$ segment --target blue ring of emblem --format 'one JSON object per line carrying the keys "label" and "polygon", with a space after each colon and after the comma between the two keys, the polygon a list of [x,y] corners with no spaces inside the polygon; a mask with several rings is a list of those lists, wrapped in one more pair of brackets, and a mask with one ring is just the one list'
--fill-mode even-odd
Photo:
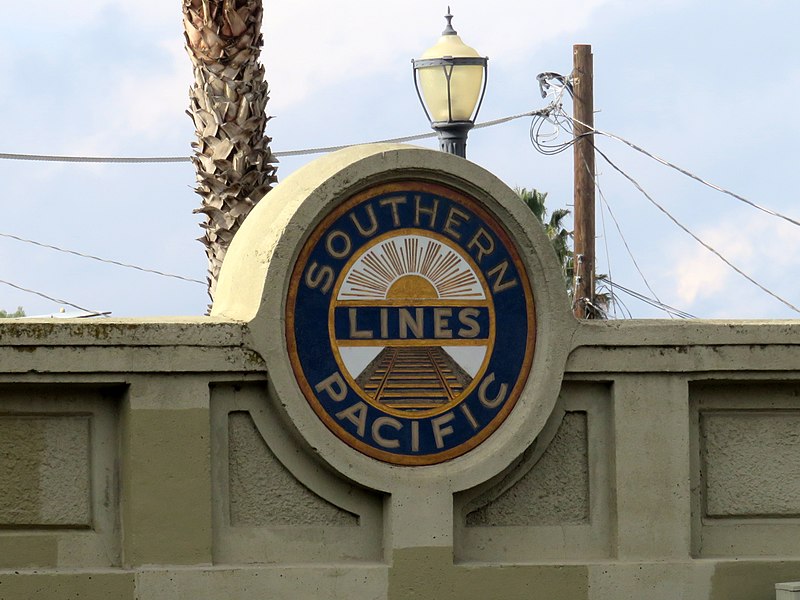
{"label": "blue ring of emblem", "polygon": [[333,434],[361,453],[387,463],[410,466],[439,464],[468,452],[488,438],[510,414],[528,378],[534,355],[536,322],[534,300],[525,268],[510,235],[484,205],[460,191],[432,182],[402,181],[374,186],[344,201],[323,218],[304,242],[291,276],[286,305],[286,334],[289,357],[298,384],[311,408]]}

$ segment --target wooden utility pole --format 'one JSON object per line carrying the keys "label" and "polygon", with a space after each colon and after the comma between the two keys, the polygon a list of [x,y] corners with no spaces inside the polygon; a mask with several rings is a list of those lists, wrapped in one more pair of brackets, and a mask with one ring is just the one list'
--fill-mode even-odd
{"label": "wooden utility pole", "polygon": [[594,126],[593,113],[593,58],[590,45],[573,45],[573,116],[576,121],[574,128],[574,267],[575,278],[573,310],[575,316],[580,319],[589,318],[594,314],[593,310],[595,295],[595,156],[592,130]]}

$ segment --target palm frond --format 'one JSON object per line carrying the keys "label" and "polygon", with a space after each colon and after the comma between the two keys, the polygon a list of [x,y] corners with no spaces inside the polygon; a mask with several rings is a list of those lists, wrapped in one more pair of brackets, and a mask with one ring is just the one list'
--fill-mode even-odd
{"label": "palm frond", "polygon": [[[517,187],[515,191],[520,198],[531,210],[541,223],[554,249],[563,273],[566,290],[570,299],[574,297],[574,256],[571,244],[573,232],[566,229],[563,224],[564,219],[570,215],[571,211],[565,208],[558,208],[548,215],[548,211],[545,203],[547,194],[534,189],[521,188]],[[587,306],[589,311],[588,318],[597,318],[604,319],[608,318],[609,307],[615,301],[614,296],[606,293],[597,293],[592,304]],[[606,277],[600,274],[596,280],[601,280]]]}

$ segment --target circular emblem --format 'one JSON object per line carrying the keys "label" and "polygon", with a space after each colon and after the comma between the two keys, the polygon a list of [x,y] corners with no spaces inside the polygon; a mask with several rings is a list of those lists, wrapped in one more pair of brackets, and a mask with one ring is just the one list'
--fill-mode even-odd
{"label": "circular emblem", "polygon": [[421,182],[402,182],[376,186],[342,203],[317,225],[303,246],[292,273],[286,306],[286,335],[290,359],[296,379],[312,409],[336,436],[366,455],[396,465],[424,465],[440,463],[470,451],[496,430],[510,413],[529,375],[534,350],[535,322],[534,303],[525,269],[513,243],[502,226],[478,201],[443,185]]}

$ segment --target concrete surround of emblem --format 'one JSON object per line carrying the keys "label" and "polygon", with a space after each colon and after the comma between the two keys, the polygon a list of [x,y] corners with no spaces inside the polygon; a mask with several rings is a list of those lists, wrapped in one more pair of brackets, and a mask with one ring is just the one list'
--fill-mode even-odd
{"label": "concrete surround of emblem", "polygon": [[213,504],[213,563],[218,564],[275,564],[349,562],[358,561],[364,563],[379,561],[382,556],[383,498],[377,494],[372,494],[337,477],[304,452],[298,452],[291,430],[285,427],[265,385],[213,385],[211,397],[211,422],[214,450],[212,454]]}
{"label": "concrete surround of emblem", "polygon": [[276,458],[257,429],[249,413],[242,411],[229,413],[229,465],[230,514],[231,524],[235,526],[250,525],[271,525],[302,526],[307,525],[358,526],[358,516],[342,510],[305,489],[296,479]]}
{"label": "concrete surround of emblem", "polygon": [[467,515],[466,522],[467,526],[519,526],[581,524],[589,522],[589,480],[587,436],[587,418],[585,413],[572,412],[565,414],[558,431],[534,469],[530,471],[513,486],[491,502]]}
{"label": "concrete surround of emblem", "polygon": [[[413,503],[411,490],[423,486],[429,499],[480,484],[501,471],[532,442],[552,411],[560,386],[563,367],[577,321],[571,316],[563,286],[563,278],[549,242],[529,209],[522,204],[514,192],[490,173],[468,161],[439,152],[401,145],[368,145],[349,148],[322,158],[290,175],[250,215],[231,246],[221,274],[212,316],[248,321],[253,335],[254,347],[265,356],[270,355],[269,374],[287,418],[319,456],[345,476],[369,488],[409,496],[406,500]],[[399,467],[376,461],[345,445],[325,428],[301,393],[287,356],[283,312],[292,269],[305,237],[330,211],[378,181],[385,183],[410,180],[445,185],[480,201],[496,218],[514,242],[530,279],[536,309],[536,351],[529,379],[515,407],[502,426],[472,451],[442,464],[419,467]]]}
{"label": "concrete surround of emblem", "polygon": [[456,515],[454,552],[457,561],[465,563],[508,562],[538,562],[580,556],[584,559],[607,559],[613,555],[613,500],[611,495],[613,454],[611,415],[613,402],[610,387],[601,383],[569,380],[564,382],[553,414],[535,442],[510,469],[481,486],[455,495],[454,506]]}

